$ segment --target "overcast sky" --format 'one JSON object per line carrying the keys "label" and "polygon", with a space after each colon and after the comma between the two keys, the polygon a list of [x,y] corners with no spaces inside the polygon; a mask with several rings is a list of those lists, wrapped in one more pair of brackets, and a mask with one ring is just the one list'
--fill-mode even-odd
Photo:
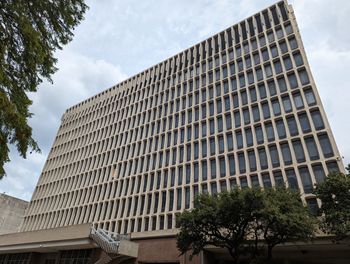
{"label": "overcast sky", "polygon": [[[0,191],[26,200],[30,199],[54,139],[65,109],[112,86],[117,83],[197,43],[276,2],[271,0],[133,0],[92,0],[87,2],[90,8],[84,21],[78,27],[75,32],[74,40],[57,53],[59,71],[53,77],[54,84],[43,83],[36,94],[30,95],[34,102],[31,111],[35,114],[30,123],[33,128],[33,133],[42,150],[42,154],[32,154],[25,160],[19,157],[15,150],[11,152],[11,162],[6,165],[7,177],[0,181]],[[290,0],[294,8],[306,51],[317,86],[337,143],[345,163],[350,163],[350,149],[348,137],[350,130],[350,85],[350,0]]]}

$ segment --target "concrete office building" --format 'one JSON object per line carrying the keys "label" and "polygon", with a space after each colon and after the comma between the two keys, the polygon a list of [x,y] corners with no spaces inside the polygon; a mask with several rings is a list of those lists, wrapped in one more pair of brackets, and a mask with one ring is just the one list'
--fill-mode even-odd
{"label": "concrete office building", "polygon": [[[327,173],[344,168],[311,73],[292,8],[287,2],[281,1],[200,43],[68,109],[62,117],[62,122],[27,211],[22,228],[23,236],[29,239],[18,245],[15,238],[6,244],[0,236],[0,252],[10,253],[24,251],[41,252],[41,263],[70,263],[67,257],[76,258],[80,253],[82,264],[96,256],[102,264],[103,253],[95,253],[98,247],[107,252],[94,235],[86,231],[86,223],[92,223],[94,232],[100,231],[105,238],[111,233],[128,234],[128,245],[131,256],[127,261],[143,263],[160,262],[185,263],[186,257],[178,257],[175,238],[175,213],[192,208],[194,197],[201,192],[217,193],[239,186],[243,187],[257,185],[266,187],[283,184],[300,190],[311,211],[319,206],[311,191],[314,184],[323,180]],[[49,243],[45,246],[62,253],[50,259],[38,245],[44,237],[73,232],[74,227],[80,228],[76,239],[85,240],[86,244],[73,246],[67,242],[70,238],[61,238],[62,247],[56,247]],[[95,248],[79,253],[66,249]],[[197,263],[205,261],[203,254],[191,261]],[[119,258],[115,254],[111,258],[116,264]],[[33,234],[43,234],[34,240]]]}
{"label": "concrete office building", "polygon": [[29,203],[26,201],[4,194],[0,194],[0,235],[5,234],[19,232],[21,224],[22,224],[26,208],[27,208]]}

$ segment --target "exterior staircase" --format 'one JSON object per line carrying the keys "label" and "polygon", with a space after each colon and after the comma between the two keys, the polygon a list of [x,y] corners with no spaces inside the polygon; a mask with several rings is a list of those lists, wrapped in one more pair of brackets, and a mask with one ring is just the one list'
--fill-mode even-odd
{"label": "exterior staircase", "polygon": [[95,229],[93,226],[91,229],[90,238],[104,251],[100,258],[95,264],[107,264],[113,261],[113,263],[121,263],[132,258],[137,258],[138,249],[138,245],[135,243],[130,241],[130,237],[126,235],[122,235],[115,233],[109,232],[105,230],[99,228]]}

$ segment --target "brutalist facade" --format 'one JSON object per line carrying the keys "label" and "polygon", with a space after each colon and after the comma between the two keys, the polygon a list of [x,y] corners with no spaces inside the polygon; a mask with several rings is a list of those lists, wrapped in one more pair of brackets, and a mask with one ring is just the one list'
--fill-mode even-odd
{"label": "brutalist facade", "polygon": [[[22,232],[42,230],[92,223],[94,229],[104,230],[108,233],[129,234],[130,238],[139,244],[138,262],[183,262],[185,258],[178,258],[174,236],[176,232],[175,213],[192,208],[194,198],[198,193],[207,192],[212,194],[237,187],[285,185],[300,190],[311,211],[317,208],[318,202],[312,193],[313,185],[321,181],[331,172],[344,170],[336,144],[313,79],[292,8],[286,1],[281,1],[200,43],[68,109],[62,117],[62,122],[25,216]],[[192,262],[205,261],[202,254]]]}

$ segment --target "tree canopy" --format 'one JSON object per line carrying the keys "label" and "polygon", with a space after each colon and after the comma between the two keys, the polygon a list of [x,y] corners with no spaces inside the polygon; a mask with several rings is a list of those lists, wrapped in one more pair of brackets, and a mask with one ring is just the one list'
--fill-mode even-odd
{"label": "tree canopy", "polygon": [[178,215],[177,220],[180,231],[177,237],[177,245],[181,253],[190,252],[191,256],[199,254],[205,247],[212,246],[226,248],[232,257],[235,264],[238,263],[242,255],[251,259],[255,259],[265,256],[272,259],[272,249],[278,244],[293,240],[308,239],[312,237],[315,231],[315,220],[308,212],[301,202],[299,193],[283,188],[273,188],[264,191],[256,188],[248,189],[236,189],[230,192],[224,192],[217,195],[211,196],[204,194],[198,196],[195,202],[193,210],[184,212]]}
{"label": "tree canopy", "polygon": [[[320,209],[321,219],[321,227],[324,232],[335,235],[335,240],[340,240],[345,238],[349,236],[350,232],[350,174],[336,173],[332,173],[321,183],[316,185],[315,195],[321,200],[322,204]],[[350,166],[349,165],[346,170],[350,170]]]}
{"label": "tree canopy", "polygon": [[28,151],[41,151],[32,136],[32,130],[27,121],[32,115],[28,109],[32,102],[28,97],[28,92],[36,92],[39,84],[45,79],[52,81],[51,76],[57,69],[55,65],[57,60],[54,56],[55,51],[72,40],[74,28],[80,23],[88,7],[83,0],[51,0],[43,1],[27,0],[23,1],[13,0],[1,0],[0,5],[0,179],[5,175],[4,164],[9,161],[9,146],[14,144],[21,156],[25,158]]}

